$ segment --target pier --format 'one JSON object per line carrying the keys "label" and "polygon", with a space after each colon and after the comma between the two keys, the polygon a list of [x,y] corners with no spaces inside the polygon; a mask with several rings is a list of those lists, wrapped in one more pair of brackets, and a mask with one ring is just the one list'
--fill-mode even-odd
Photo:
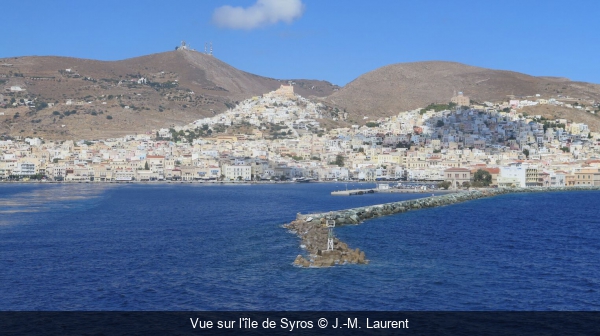
{"label": "pier", "polygon": [[504,188],[473,190],[423,198],[341,210],[321,213],[305,214],[298,214],[295,220],[283,226],[300,237],[301,241],[301,247],[307,251],[307,256],[298,255],[293,264],[300,267],[327,267],[346,264],[367,264],[368,260],[363,252],[358,249],[352,249],[345,243],[333,237],[333,249],[328,249],[328,241],[329,231],[327,227],[327,220],[334,220],[336,227],[342,225],[354,225],[359,224],[369,219],[416,210],[454,204],[477,199],[505,194],[517,193],[600,190],[600,186],[574,186],[570,187],[544,187],[522,188]]}
{"label": "pier", "polygon": [[333,196],[344,196],[363,195],[377,193],[410,193],[433,194],[452,193],[457,191],[451,190],[427,189],[396,189],[398,188],[382,189],[373,188],[369,189],[356,189],[348,190],[332,191],[331,194]]}
{"label": "pier", "polygon": [[361,195],[377,193],[430,193],[455,192],[452,190],[442,190],[435,188],[433,183],[429,183],[425,185],[404,184],[401,188],[400,185],[393,187],[388,183],[376,183],[373,188],[348,189],[348,184],[346,182],[346,189],[342,190],[332,191],[330,195],[337,196],[346,196]]}
{"label": "pier", "polygon": [[336,196],[345,196],[360,195],[378,192],[377,189],[373,188],[374,189],[359,189],[349,190],[333,191],[332,190],[331,195]]}

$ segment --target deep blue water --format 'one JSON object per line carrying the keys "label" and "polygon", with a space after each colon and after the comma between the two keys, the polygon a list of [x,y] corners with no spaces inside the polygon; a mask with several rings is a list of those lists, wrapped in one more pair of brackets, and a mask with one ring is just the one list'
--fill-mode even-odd
{"label": "deep blue water", "polygon": [[370,265],[349,265],[323,269],[302,269],[291,266],[295,256],[302,253],[299,239],[280,226],[295,218],[295,214],[341,209],[416,197],[421,195],[381,194],[347,197],[330,197],[329,191],[343,188],[344,184],[256,185],[178,185],[0,184],[0,310],[600,310],[600,220],[598,208],[600,192],[568,192],[507,195],[369,220],[361,225],[336,228],[336,235],[351,246],[365,251]]}

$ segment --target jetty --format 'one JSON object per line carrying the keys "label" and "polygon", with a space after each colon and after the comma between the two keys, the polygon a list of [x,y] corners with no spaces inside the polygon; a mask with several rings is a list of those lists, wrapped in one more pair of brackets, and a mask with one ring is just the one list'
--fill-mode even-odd
{"label": "jetty", "polygon": [[363,195],[377,193],[418,193],[422,194],[433,193],[452,193],[457,191],[450,190],[428,189],[400,189],[396,188],[384,189],[370,188],[372,189],[354,189],[348,190],[332,191],[331,194],[333,196],[344,196]]}
{"label": "jetty", "polygon": [[379,191],[376,190],[378,189],[373,188],[371,189],[361,189],[347,190],[333,191],[332,190],[331,195],[338,196],[347,196],[356,195],[371,194]]}
{"label": "jetty", "polygon": [[515,193],[549,192],[568,191],[600,190],[600,186],[570,186],[568,187],[542,187],[520,188],[496,188],[472,190],[442,195],[355,208],[321,213],[305,214],[298,214],[295,220],[283,226],[289,230],[299,236],[301,240],[301,247],[306,250],[308,256],[298,255],[294,261],[294,265],[301,267],[330,267],[335,265],[352,264],[368,264],[365,253],[357,248],[353,250],[345,243],[333,237],[333,249],[328,249],[330,236],[328,225],[328,221],[335,221],[335,226],[360,224],[369,219],[416,210],[454,204],[472,200],[506,194]]}

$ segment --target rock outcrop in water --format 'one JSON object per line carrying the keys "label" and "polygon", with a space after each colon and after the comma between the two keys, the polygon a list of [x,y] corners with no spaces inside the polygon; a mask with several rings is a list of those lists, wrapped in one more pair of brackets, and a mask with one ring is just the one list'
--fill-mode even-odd
{"label": "rock outcrop in water", "polygon": [[309,259],[305,259],[302,255],[298,255],[293,263],[298,266],[307,267],[311,266],[318,267],[326,267],[348,263],[362,264],[367,263],[364,252],[357,249],[350,249],[346,243],[340,241],[334,237],[334,247],[332,251],[326,251],[328,236],[328,229],[325,225],[325,218],[310,220],[310,222],[307,217],[298,219],[284,226],[300,236],[302,240],[302,245],[310,254]]}
{"label": "rock outcrop in water", "polygon": [[420,209],[448,205],[481,198],[512,193],[519,193],[586,190],[600,190],[600,186],[578,187],[501,188],[476,190],[423,198],[349,209],[330,212],[302,215],[298,214],[296,220],[283,226],[297,234],[302,240],[301,246],[307,250],[308,258],[298,254],[293,264],[302,267],[327,267],[345,264],[364,264],[369,263],[363,251],[349,248],[347,244],[334,238],[334,251],[326,251],[328,232],[325,222],[327,215],[336,221],[336,226],[354,224],[358,224],[368,219]]}

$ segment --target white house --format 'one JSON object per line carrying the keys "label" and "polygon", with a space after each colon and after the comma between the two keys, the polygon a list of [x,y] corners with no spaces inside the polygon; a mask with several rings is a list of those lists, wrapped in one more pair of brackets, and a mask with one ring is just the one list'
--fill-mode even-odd
{"label": "white house", "polygon": [[16,168],[13,172],[14,175],[28,176],[35,175],[36,171],[34,163],[26,162],[18,162]]}
{"label": "white house", "polygon": [[247,165],[227,165],[223,167],[223,174],[225,175],[225,179],[230,180],[238,180],[240,176],[242,180],[247,181],[251,181],[251,166]]}
{"label": "white house", "polygon": [[504,167],[500,167],[500,174],[498,177],[498,187],[508,187],[512,186],[519,187],[526,187],[526,177],[527,165],[517,164],[513,164]]}

